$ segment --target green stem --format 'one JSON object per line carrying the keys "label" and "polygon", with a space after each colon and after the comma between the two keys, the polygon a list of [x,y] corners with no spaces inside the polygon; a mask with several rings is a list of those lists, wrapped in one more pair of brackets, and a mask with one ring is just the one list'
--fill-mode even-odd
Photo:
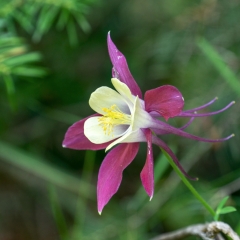
{"label": "green stem", "polygon": [[202,204],[209,212],[213,217],[215,216],[215,212],[212,208],[201,196],[197,191],[185,177],[179,169],[175,164],[173,160],[171,158],[167,153],[166,151],[165,151],[161,148],[162,151],[171,165],[175,171],[179,176],[183,182],[186,186],[192,193]]}

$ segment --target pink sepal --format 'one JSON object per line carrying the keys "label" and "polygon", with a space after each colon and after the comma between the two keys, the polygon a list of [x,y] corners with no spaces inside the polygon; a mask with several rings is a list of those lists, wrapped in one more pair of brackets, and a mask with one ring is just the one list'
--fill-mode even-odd
{"label": "pink sepal", "polygon": [[79,121],[75,123],[71,126],[68,129],[66,133],[63,141],[62,146],[67,148],[79,150],[98,150],[106,148],[109,144],[110,142],[102,144],[95,144],[89,141],[84,134],[84,124],[87,119],[91,117],[99,115],[100,114],[94,114]]}
{"label": "pink sepal", "polygon": [[153,164],[153,160],[152,141],[152,134],[150,129],[142,129],[146,137],[147,141],[147,155],[145,164],[142,170],[140,175],[143,187],[149,196],[151,201],[154,191],[154,175]]}
{"label": "pink sepal", "polygon": [[157,112],[167,120],[171,117],[174,117],[181,113],[184,105],[184,100],[181,93],[178,89],[173,86],[169,85],[165,85],[148,91],[147,90],[144,97],[145,103],[145,108],[147,112],[155,111]]}
{"label": "pink sepal", "polygon": [[119,145],[110,151],[107,155],[103,161],[99,170],[97,188],[98,213],[101,213],[103,208],[107,204],[110,199],[117,191],[119,187],[122,180],[122,173],[125,168],[132,162],[136,155],[138,151],[139,147],[139,143],[124,143]]}
{"label": "pink sepal", "polygon": [[142,98],[142,94],[140,89],[138,85],[132,75],[128,67],[128,65],[125,56],[120,52],[112,41],[110,35],[110,33],[108,33],[107,41],[109,54],[111,61],[113,65],[112,76],[115,78],[117,78],[128,86],[131,91],[133,95],[137,96],[138,94],[139,98]]}

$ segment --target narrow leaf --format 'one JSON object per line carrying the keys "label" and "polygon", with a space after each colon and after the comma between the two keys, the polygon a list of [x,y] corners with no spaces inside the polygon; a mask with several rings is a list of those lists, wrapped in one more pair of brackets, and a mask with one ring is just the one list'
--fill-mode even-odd
{"label": "narrow leaf", "polygon": [[17,75],[31,77],[41,77],[45,75],[47,71],[43,68],[31,67],[17,67],[12,70],[12,73]]}
{"label": "narrow leaf", "polygon": [[232,212],[237,211],[234,207],[230,206],[226,206],[228,207],[222,208],[219,212],[219,214],[226,214]]}
{"label": "narrow leaf", "polygon": [[230,68],[225,62],[224,60],[212,46],[206,39],[202,38],[200,39],[199,39],[197,43],[199,47],[210,61],[215,67],[218,71],[223,77],[232,89],[234,91],[239,95],[240,95],[240,84],[239,80],[234,73]]}
{"label": "narrow leaf", "polygon": [[14,12],[14,17],[25,30],[29,33],[31,33],[31,32],[33,28],[32,23],[31,25],[31,21],[29,21],[29,16],[27,16],[22,12],[21,12],[16,9]]}
{"label": "narrow leaf", "polygon": [[78,24],[82,29],[85,33],[89,33],[91,31],[91,27],[89,23],[83,15],[80,15],[74,14],[76,21],[77,19]]}
{"label": "narrow leaf", "polygon": [[219,212],[223,207],[226,203],[229,197],[230,196],[227,196],[223,198],[218,205],[216,212],[219,213]]}
{"label": "narrow leaf", "polygon": [[78,42],[78,39],[76,29],[73,21],[71,20],[70,20],[67,25],[67,29],[68,33],[69,41],[71,45],[72,46],[76,46]]}
{"label": "narrow leaf", "polygon": [[4,61],[5,64],[9,66],[24,65],[24,64],[33,62],[41,60],[42,57],[40,53],[34,52],[30,53],[24,54],[21,55],[12,57]]}
{"label": "narrow leaf", "polygon": [[59,20],[58,18],[57,26],[56,26],[58,30],[62,30],[67,24],[69,17],[69,11],[67,9],[63,8],[60,13]]}
{"label": "narrow leaf", "polygon": [[57,226],[60,237],[61,240],[63,240],[67,239],[68,235],[68,230],[66,220],[64,216],[63,212],[60,205],[55,187],[52,185],[50,185],[49,190],[49,198],[51,205],[52,213],[54,217],[55,222]]}

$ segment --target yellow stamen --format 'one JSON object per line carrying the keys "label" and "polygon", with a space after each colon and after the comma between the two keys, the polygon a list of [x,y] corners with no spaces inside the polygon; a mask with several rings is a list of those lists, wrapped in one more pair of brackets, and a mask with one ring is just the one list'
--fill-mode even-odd
{"label": "yellow stamen", "polygon": [[100,126],[102,126],[104,133],[107,135],[113,134],[113,130],[114,126],[121,125],[130,125],[131,123],[131,115],[126,114],[121,111],[116,105],[113,105],[109,108],[102,108],[102,110],[106,113],[98,119]]}

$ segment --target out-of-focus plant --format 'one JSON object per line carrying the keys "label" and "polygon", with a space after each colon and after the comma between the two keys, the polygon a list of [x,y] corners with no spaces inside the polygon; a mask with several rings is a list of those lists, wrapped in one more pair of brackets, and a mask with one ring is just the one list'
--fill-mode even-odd
{"label": "out-of-focus plant", "polygon": [[208,59],[215,67],[225,80],[232,89],[239,95],[240,95],[240,84],[238,79],[234,72],[231,70],[227,63],[226,64],[223,58],[206,39],[202,38],[200,39],[199,39],[197,43],[200,49],[201,49]]}
{"label": "out-of-focus plant", "polygon": [[5,83],[7,91],[9,97],[9,101],[13,108],[14,104],[13,96],[15,91],[14,82],[13,80],[14,76],[21,77],[19,76],[28,77],[39,77],[43,76],[46,72],[43,67],[35,66],[33,64],[41,59],[41,55],[36,52],[28,52],[28,47],[23,42],[20,38],[14,37],[4,37],[0,39],[0,77]]}
{"label": "out-of-focus plant", "polygon": [[227,196],[223,198],[218,205],[218,206],[215,213],[214,220],[217,221],[219,220],[219,216],[222,214],[225,214],[230,213],[236,211],[236,209],[234,207],[230,206],[228,206],[224,207],[224,206],[226,203],[229,197],[230,196]]}
{"label": "out-of-focus plant", "polygon": [[77,28],[78,26],[86,33],[90,31],[90,25],[86,18],[90,5],[97,2],[97,0],[40,0],[28,0],[24,1],[14,0],[5,0],[0,2],[0,18],[6,19],[6,29],[11,32],[15,31],[15,23],[17,23],[30,34],[32,34],[32,36],[35,41],[39,41],[43,36],[46,33],[55,25],[58,30],[62,30],[66,28],[68,35],[69,40],[71,45],[77,45]]}

